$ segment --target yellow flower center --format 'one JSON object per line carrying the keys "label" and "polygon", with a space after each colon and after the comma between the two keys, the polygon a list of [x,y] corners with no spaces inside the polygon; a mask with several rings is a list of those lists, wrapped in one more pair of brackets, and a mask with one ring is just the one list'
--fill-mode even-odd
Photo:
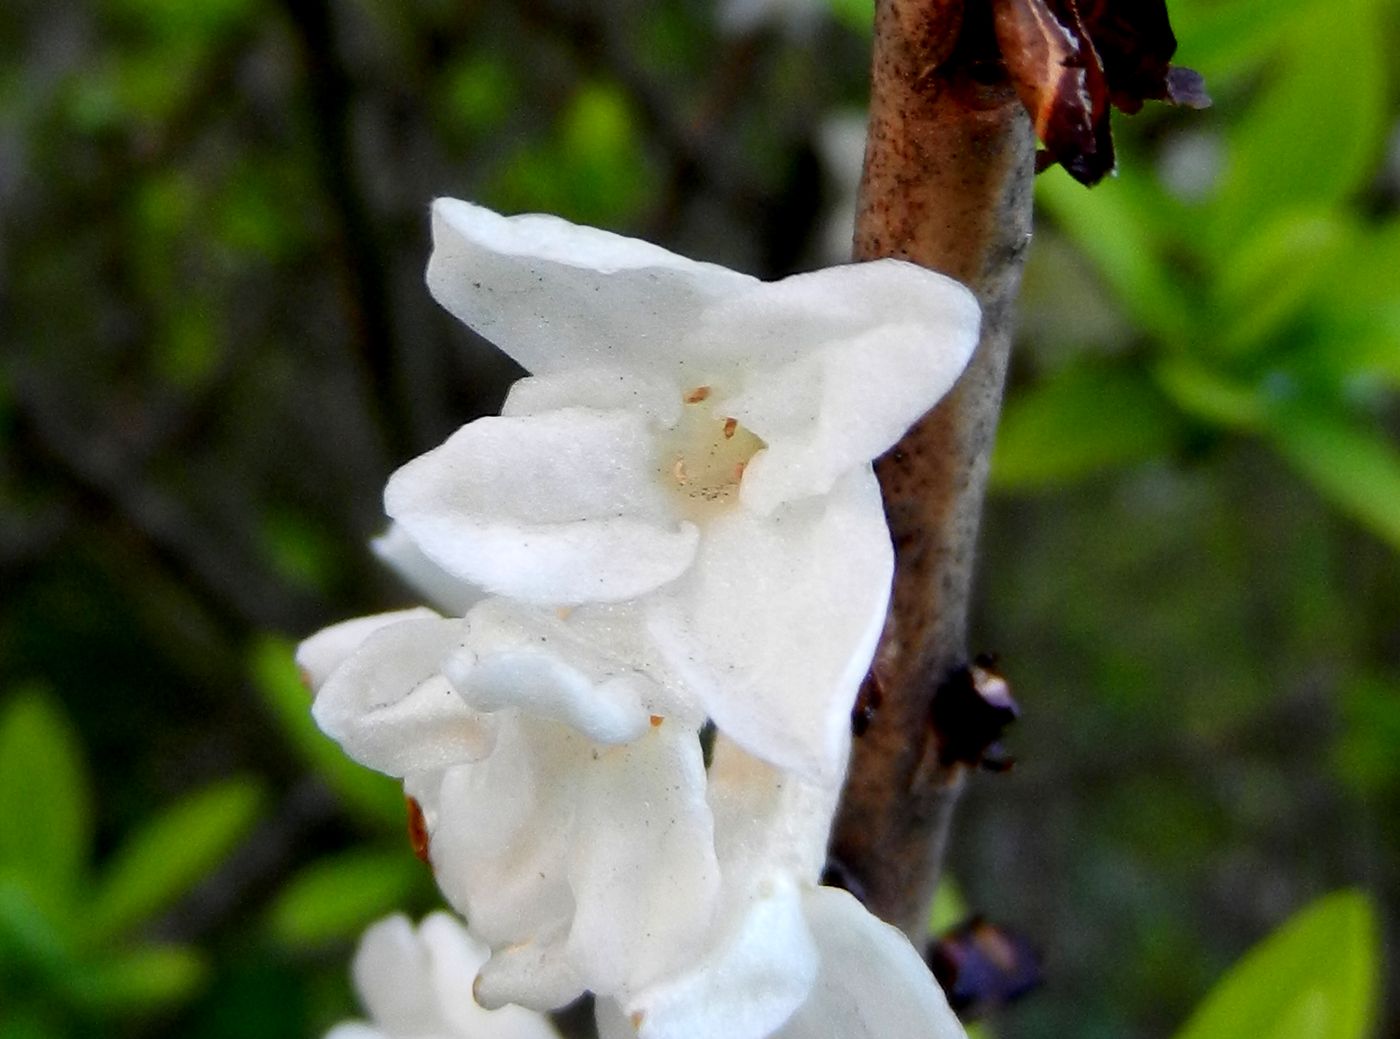
{"label": "yellow flower center", "polygon": [[685,405],[680,420],[671,432],[662,455],[662,478],[681,499],[683,511],[693,519],[736,500],[744,470],[752,456],[766,446],[762,440],[731,417],[716,414],[710,402],[711,388],[702,385],[682,395]]}

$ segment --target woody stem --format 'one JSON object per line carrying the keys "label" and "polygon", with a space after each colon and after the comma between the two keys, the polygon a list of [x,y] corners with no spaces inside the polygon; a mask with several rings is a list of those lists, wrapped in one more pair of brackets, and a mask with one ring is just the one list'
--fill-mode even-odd
{"label": "woody stem", "polygon": [[876,464],[897,557],[891,609],[867,684],[872,708],[869,727],[855,740],[848,779],[830,844],[832,857],[875,913],[921,940],[941,868],[949,824],[967,766],[939,762],[940,735],[931,722],[930,703],[939,684],[967,661],[967,629],[977,531],[1011,339],[1013,305],[1030,236],[1034,141],[1031,126],[998,60],[987,0],[877,0],[869,134],[854,243],[855,258],[901,257],[953,276],[971,287],[984,308],[980,343],[964,375],[952,391]]}

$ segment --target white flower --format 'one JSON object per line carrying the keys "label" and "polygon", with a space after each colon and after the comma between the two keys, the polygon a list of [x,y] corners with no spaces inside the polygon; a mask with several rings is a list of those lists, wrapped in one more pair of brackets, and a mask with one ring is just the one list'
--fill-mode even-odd
{"label": "white flower", "polygon": [[[748,951],[756,954],[749,963],[730,961],[731,973],[709,972],[689,995],[683,1016],[667,1005],[668,1020],[661,1025],[640,1010],[628,1015],[616,1000],[600,999],[597,1009],[600,1039],[645,1039],[662,1036],[689,1039],[736,1039],[761,1036],[773,1039],[966,1039],[966,1033],[921,957],[903,933],[873,916],[845,891],[825,886],[801,890],[794,908],[792,894],[785,892],[780,902],[752,916]],[[770,925],[776,933],[804,928],[810,938],[792,961],[776,958],[794,951],[772,940],[761,946]]]}
{"label": "white flower", "polygon": [[784,774],[720,738],[716,741],[709,788],[722,875],[721,911],[704,952],[682,968],[633,993],[598,1003],[601,1039],[828,1039],[965,1039],[965,1034],[920,955],[900,931],[878,920],[846,892],[815,884],[824,859],[829,823],[840,789]]}
{"label": "white flower", "polygon": [[[977,340],[977,304],[957,283],[897,260],[840,268],[768,284],[631,240],[541,216],[508,218],[450,199],[436,204],[429,284],[440,301],[535,374],[514,386],[500,417],[478,420],[394,475],[385,496],[394,525],[377,550],[451,617],[420,608],[346,622],[303,642],[297,659],[315,691],[315,720],[358,761],[400,778],[421,809],[438,884],[492,951],[473,984],[481,1006],[559,1007],[586,990],[645,1038],[816,1036],[828,1019],[880,1023],[899,1035],[916,1017],[941,1035],[946,1008],[912,947],[845,896],[815,887],[849,746],[849,707],[882,625],[893,561],[872,462],[951,385]],[[863,957],[898,979],[891,1009],[865,1010],[842,978],[863,978]],[[698,733],[708,717],[719,728],[713,769],[705,771]]]}
{"label": "white flower", "polygon": [[[619,993],[685,961],[702,940],[714,911],[718,877],[699,732],[703,720],[668,692],[664,668],[654,665],[645,673],[644,633],[631,607],[583,606],[565,619],[543,609],[493,598],[476,604],[463,619],[445,619],[421,609],[337,624],[302,644],[297,660],[318,688],[313,711],[319,725],[360,762],[400,777],[423,812],[433,866],[444,895],[469,919],[473,932],[495,950],[476,986],[482,1005],[525,1004],[542,1010],[564,1005],[587,989]],[[598,647],[627,650],[622,659]]]}
{"label": "white flower", "polygon": [[[658,1039],[733,1039],[908,1036],[963,1036],[928,971],[902,934],[875,919],[845,893],[816,886],[840,783],[783,772],[718,735],[709,772],[701,765],[696,716],[651,714],[675,706],[664,685],[625,661],[600,654],[596,645],[626,646],[638,631],[632,607],[582,607],[563,619],[541,609],[489,598],[455,621],[419,609],[347,622],[304,642],[299,658],[308,673],[329,671],[316,700],[317,719],[361,761],[400,775],[424,812],[433,864],[442,890],[493,950],[471,989],[484,1007],[517,1002],[540,1010],[565,1005],[587,989],[598,993],[603,1034]],[[631,662],[646,662],[644,646],[637,646]]]}
{"label": "white flower", "polygon": [[515,1006],[488,1012],[471,999],[471,983],[488,951],[447,913],[435,913],[424,919],[416,931],[407,918],[397,914],[377,922],[365,932],[351,968],[356,988],[372,1023],[346,1022],[333,1028],[325,1039],[558,1039],[557,1033],[544,1016]]}
{"label": "white flower", "polygon": [[455,577],[521,602],[553,605],[637,602],[649,637],[700,708],[745,748],[781,766],[830,775],[841,771],[844,719],[883,622],[892,562],[879,492],[869,465],[949,388],[975,346],[979,312],[971,294],[949,279],[895,259],[836,268],[767,283],[637,241],[543,216],[504,217],[463,202],[441,199],[434,205],[434,249],[427,280],[439,302],[535,374],[515,384],[499,417],[480,419],[392,476],[385,508],[418,551]]}

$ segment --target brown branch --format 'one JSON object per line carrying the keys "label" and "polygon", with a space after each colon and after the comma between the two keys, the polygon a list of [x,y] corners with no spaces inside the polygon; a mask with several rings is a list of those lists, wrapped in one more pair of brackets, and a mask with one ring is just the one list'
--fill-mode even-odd
{"label": "brown branch", "polygon": [[897,557],[891,612],[866,686],[864,733],[855,740],[849,777],[831,841],[833,863],[876,913],[921,940],[941,865],[948,826],[968,766],[940,761],[941,738],[931,720],[930,704],[937,687],[967,663],[967,624],[977,530],[1011,338],[1013,304],[1030,232],[1034,142],[1030,123],[998,59],[988,0],[877,0],[870,125],[855,242],[855,258],[902,257],[954,276],[972,287],[984,307],[981,343],[969,367],[953,391],[877,463]]}
{"label": "brown branch", "polygon": [[339,278],[344,312],[349,320],[359,361],[368,379],[368,400],[374,401],[376,431],[384,437],[392,457],[405,458],[415,455],[414,438],[404,416],[411,414],[410,399],[396,355],[392,307],[388,292],[387,261],[377,235],[375,222],[358,176],[352,124],[355,84],[337,49],[333,7],[329,0],[284,0],[283,6],[301,55],[306,112],[311,126],[315,166],[320,185],[333,217],[333,257]]}

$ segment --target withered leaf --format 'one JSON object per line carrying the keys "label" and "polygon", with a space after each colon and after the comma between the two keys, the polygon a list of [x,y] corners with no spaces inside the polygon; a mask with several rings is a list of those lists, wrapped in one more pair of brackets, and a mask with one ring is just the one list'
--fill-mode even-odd
{"label": "withered leaf", "polygon": [[1115,161],[1109,116],[1111,106],[1133,114],[1148,100],[1159,100],[1190,107],[1209,105],[1202,78],[1192,70],[1170,66],[1176,47],[1164,0],[993,0],[995,33],[1010,77],[1044,147],[1037,169],[1059,162],[1080,182],[1091,185],[1113,170]]}
{"label": "withered leaf", "polygon": [[1002,55],[1018,95],[1031,117],[1035,130],[1050,156],[1085,184],[1093,184],[1114,167],[1113,145],[1108,126],[1108,91],[1103,69],[1075,12],[1072,0],[1058,0],[1063,16],[1052,9],[1046,0],[994,0],[994,26]]}
{"label": "withered leaf", "polygon": [[1113,105],[1128,113],[1138,112],[1146,100],[1160,100],[1192,108],[1207,107],[1210,102],[1201,76],[1192,70],[1172,67],[1170,61],[1177,47],[1164,0],[1067,0],[1077,6],[1080,18],[1102,62]]}
{"label": "withered leaf", "polygon": [[925,959],[946,995],[951,1007],[963,1021],[974,1020],[988,1011],[1019,999],[1039,987],[1044,979],[1039,955],[1028,940],[1018,932],[975,916],[929,945],[925,953]]}

